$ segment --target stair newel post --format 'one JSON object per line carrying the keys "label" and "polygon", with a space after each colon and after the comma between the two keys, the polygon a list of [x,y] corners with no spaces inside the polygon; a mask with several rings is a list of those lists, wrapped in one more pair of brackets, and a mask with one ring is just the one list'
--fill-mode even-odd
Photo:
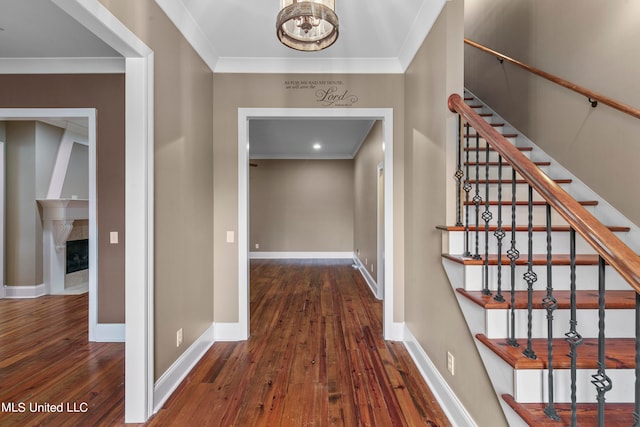
{"label": "stair newel post", "polygon": [[498,192],[497,196],[498,200],[498,211],[497,228],[494,234],[497,240],[497,292],[494,298],[495,301],[500,302],[504,302],[505,300],[502,294],[502,241],[505,236],[505,233],[502,227],[502,172],[503,160],[501,155],[498,156]]}
{"label": "stair newel post", "polygon": [[640,294],[636,292],[635,297],[635,332],[636,336],[635,341],[635,394],[634,411],[633,415],[634,417],[634,427],[640,427]]}
{"label": "stair newel post", "polygon": [[458,113],[458,125],[457,129],[458,135],[458,140],[456,150],[456,171],[454,175],[456,182],[456,226],[460,227],[463,226],[462,219],[462,202],[461,198],[462,184],[462,179],[464,175],[462,168],[462,154],[461,154],[463,142],[462,125],[462,117]]}
{"label": "stair newel post", "polygon": [[519,252],[516,248],[516,171],[512,167],[512,193],[511,216],[511,225],[512,229],[511,234],[511,244],[510,248],[507,252],[507,256],[510,261],[510,271],[511,287],[510,291],[511,295],[510,310],[510,328],[509,337],[507,343],[514,347],[520,347],[515,336],[515,292],[516,260],[519,259]]}
{"label": "stair newel post", "polygon": [[552,273],[552,235],[551,212],[551,207],[547,202],[546,207],[546,245],[547,252],[546,263],[547,283],[546,294],[543,300],[543,306],[546,310],[547,314],[547,342],[548,364],[548,403],[543,412],[551,419],[557,421],[560,419],[555,408],[554,395],[553,353],[553,315],[558,305],[556,298],[553,296]]}
{"label": "stair newel post", "polygon": [[592,376],[592,383],[596,388],[597,393],[598,415],[598,427],[604,427],[605,405],[605,393],[611,390],[612,386],[611,379],[606,375],[605,368],[605,260],[599,255],[598,273],[599,271],[598,280],[599,287],[598,294],[598,363],[597,361],[598,368],[597,373]]}
{"label": "stair newel post", "polygon": [[576,285],[576,250],[575,245],[576,233],[574,229],[570,227],[570,331],[565,334],[567,343],[569,344],[570,350],[569,357],[570,355],[571,395],[571,427],[577,426],[577,398],[576,394],[577,372],[577,348],[583,341],[582,337],[577,331],[577,320]]}
{"label": "stair newel post", "polygon": [[527,317],[528,321],[527,326],[527,347],[523,353],[524,356],[530,359],[538,359],[532,347],[532,325],[533,321],[532,317],[533,311],[533,286],[537,279],[537,275],[533,270],[533,189],[529,184],[528,189],[528,251],[527,270],[523,277],[527,284],[527,293],[528,297],[527,312]]}
{"label": "stair newel post", "polygon": [[476,155],[475,172],[475,194],[472,200],[475,206],[475,252],[472,259],[478,260],[482,258],[479,253],[479,233],[480,211],[480,205],[482,202],[482,198],[480,195],[480,189],[479,185],[480,175],[479,167],[480,159],[480,149],[479,145],[480,135],[476,129],[475,142],[475,151]]}
{"label": "stair newel post", "polygon": [[469,158],[470,138],[469,131],[470,125],[466,121],[465,126],[465,172],[466,170],[464,184],[463,188],[465,192],[465,229],[464,233],[465,239],[465,249],[463,255],[467,257],[471,255],[469,248],[469,194],[472,188],[469,178]]}
{"label": "stair newel post", "polygon": [[491,295],[489,288],[489,223],[492,218],[492,214],[490,210],[489,193],[489,171],[490,147],[488,143],[485,143],[485,210],[482,214],[482,217],[485,223],[485,248],[484,265],[483,286],[482,293],[485,295]]}

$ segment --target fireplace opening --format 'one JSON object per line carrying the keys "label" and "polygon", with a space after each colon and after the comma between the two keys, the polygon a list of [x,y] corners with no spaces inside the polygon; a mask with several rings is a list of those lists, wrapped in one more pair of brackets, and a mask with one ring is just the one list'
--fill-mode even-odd
{"label": "fireplace opening", "polygon": [[81,240],[66,241],[66,274],[67,274],[88,269],[89,265],[89,250],[88,239],[79,239]]}

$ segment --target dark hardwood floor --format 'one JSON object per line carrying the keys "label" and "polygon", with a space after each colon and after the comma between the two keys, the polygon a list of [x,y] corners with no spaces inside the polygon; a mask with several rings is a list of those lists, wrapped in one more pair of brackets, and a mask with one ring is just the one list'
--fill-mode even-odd
{"label": "dark hardwood floor", "polygon": [[[245,342],[215,343],[162,408],[146,425],[153,426],[404,426],[451,426],[401,343],[385,342],[382,338],[382,305],[371,294],[359,273],[347,261],[251,261],[251,338]],[[0,401],[4,406],[0,416],[0,426],[124,426],[124,344],[87,343],[87,296],[83,296],[45,297],[34,300],[0,300]],[[87,410],[75,413],[31,412],[29,404],[63,404],[63,410]],[[24,412],[9,412],[11,403],[20,411],[20,401],[26,405]]]}
{"label": "dark hardwood floor", "polygon": [[47,296],[35,299],[0,299],[0,426],[108,426],[121,424],[124,418],[123,398],[124,394],[124,343],[88,343],[88,294],[68,296]]}
{"label": "dark hardwood floor", "polygon": [[358,271],[353,269],[350,261],[253,261],[251,265],[251,338],[245,343],[216,343],[148,425],[154,426],[192,425],[205,426],[446,426],[450,425],[401,343],[385,342],[382,338],[382,304],[374,298]]}

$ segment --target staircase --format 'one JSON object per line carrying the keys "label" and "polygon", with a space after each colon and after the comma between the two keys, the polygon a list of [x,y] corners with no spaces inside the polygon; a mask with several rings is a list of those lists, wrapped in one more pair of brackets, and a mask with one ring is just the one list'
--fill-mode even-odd
{"label": "staircase", "polygon": [[[604,263],[590,244],[573,232],[565,220],[551,209],[543,199],[530,190],[528,183],[497,155],[462,119],[460,129],[462,135],[459,153],[459,209],[457,225],[440,227],[448,243],[448,253],[443,254],[442,261],[510,426],[598,426],[634,426],[636,335],[636,292],[614,268]],[[606,203],[470,93],[465,93],[464,101],[557,184],[570,194],[637,253],[638,229]],[[613,387],[599,396],[607,401],[599,416],[596,385],[606,388],[609,378]],[[606,278],[604,301],[600,306],[599,287],[601,270]],[[579,334],[583,339],[573,347],[577,357],[572,359],[569,341]],[[507,255],[512,247],[517,249],[519,257],[512,259]],[[605,326],[599,329],[599,311],[604,312]],[[599,351],[606,368],[599,371]],[[599,350],[598,337],[602,338],[605,348]],[[551,309],[550,295],[558,304]],[[575,293],[571,293],[573,274]],[[552,335],[551,346],[546,338]]]}

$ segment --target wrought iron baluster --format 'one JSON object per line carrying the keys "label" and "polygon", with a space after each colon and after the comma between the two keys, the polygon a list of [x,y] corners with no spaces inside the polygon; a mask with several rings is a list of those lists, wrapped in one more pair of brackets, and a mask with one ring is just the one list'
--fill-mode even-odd
{"label": "wrought iron baluster", "polygon": [[476,163],[475,172],[475,194],[473,198],[473,202],[475,206],[475,252],[472,259],[478,260],[482,258],[479,253],[479,236],[480,204],[482,203],[482,199],[480,195],[479,184],[480,175],[479,170],[480,156],[479,139],[480,139],[478,131],[476,129],[475,140]]}
{"label": "wrought iron baluster", "polygon": [[494,234],[497,240],[497,292],[494,298],[495,301],[504,302],[505,300],[502,294],[502,241],[506,235],[502,227],[502,162],[503,164],[502,156],[499,155],[498,160],[498,213],[497,228]]}
{"label": "wrought iron baluster", "polygon": [[599,306],[598,311],[598,369],[596,374],[592,376],[592,383],[596,388],[597,393],[598,415],[598,427],[604,427],[605,393],[612,389],[612,380],[606,375],[605,368],[605,262],[603,258],[599,256],[598,272],[599,294],[598,302]]}
{"label": "wrought iron baluster", "polygon": [[514,347],[520,347],[515,336],[515,280],[516,260],[519,259],[519,252],[516,248],[516,171],[512,167],[512,189],[511,224],[512,228],[511,235],[511,244],[510,248],[507,252],[507,256],[510,260],[511,296],[510,319],[510,331],[507,343]]}
{"label": "wrought iron baluster", "polygon": [[552,275],[552,235],[551,212],[551,207],[547,202],[546,207],[546,230],[547,254],[546,263],[547,283],[546,294],[543,300],[543,306],[546,310],[547,314],[547,340],[548,368],[548,403],[543,412],[551,419],[557,421],[560,419],[555,408],[554,395],[553,344],[553,314],[558,306],[557,299],[553,296]]}
{"label": "wrought iron baluster", "polygon": [[456,226],[460,227],[463,225],[462,220],[462,202],[461,198],[462,184],[462,179],[464,175],[462,168],[462,156],[461,154],[463,141],[462,128],[462,119],[461,115],[458,115],[458,140],[456,152],[456,156],[457,160],[456,169],[454,176],[456,180],[456,209],[457,207],[456,216]]}
{"label": "wrought iron baluster", "polygon": [[489,268],[489,223],[492,218],[492,214],[490,210],[489,193],[489,168],[490,146],[486,141],[485,143],[485,210],[482,215],[482,217],[485,223],[485,254],[483,267],[484,271],[484,277],[482,293],[485,295],[491,295],[489,288],[489,274],[488,276]]}
{"label": "wrought iron baluster", "polygon": [[528,321],[527,326],[527,347],[522,354],[529,359],[538,359],[532,347],[532,325],[533,303],[533,285],[537,280],[537,276],[535,272],[533,272],[533,235],[532,231],[533,215],[533,189],[529,184],[528,189],[528,251],[527,270],[523,276],[525,281],[527,282],[527,293],[528,297],[527,312],[527,317]]}
{"label": "wrought iron baluster", "polygon": [[582,336],[577,331],[577,325],[576,314],[577,310],[576,299],[576,260],[575,237],[575,230],[570,227],[570,330],[565,335],[570,348],[570,353],[569,353],[571,365],[570,369],[571,381],[571,427],[577,427],[577,405],[576,388],[577,366],[577,347],[582,344],[583,340]]}
{"label": "wrought iron baluster", "polygon": [[465,163],[465,183],[463,187],[465,194],[465,229],[464,233],[465,237],[465,248],[463,255],[467,257],[471,255],[469,249],[469,194],[472,188],[469,178],[469,157],[470,139],[469,130],[470,126],[468,122],[465,125],[465,154],[466,158]]}

